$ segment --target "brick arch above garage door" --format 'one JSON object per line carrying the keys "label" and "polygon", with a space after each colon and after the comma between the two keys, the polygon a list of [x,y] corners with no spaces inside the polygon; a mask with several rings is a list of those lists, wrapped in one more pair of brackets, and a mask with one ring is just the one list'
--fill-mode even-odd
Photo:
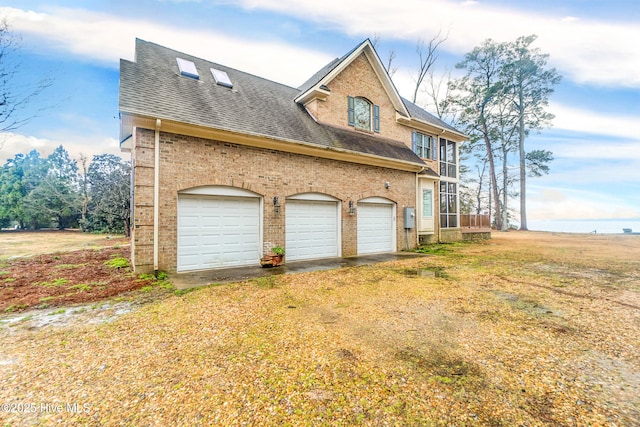
{"label": "brick arch above garage door", "polygon": [[206,185],[204,186],[200,186],[182,189],[178,191],[179,195],[189,194],[192,195],[200,195],[223,196],[253,197],[262,198],[261,194],[243,188],[224,185]]}
{"label": "brick arch above garage door", "polygon": [[285,210],[286,260],[291,261],[337,257],[341,255],[340,199],[321,193],[303,193],[288,197],[287,196]]}
{"label": "brick arch above garage door", "polygon": [[262,239],[262,199],[260,195],[240,188],[221,186],[208,186],[188,189],[178,193],[177,238],[177,271],[188,271],[251,265],[258,265],[261,253]]}

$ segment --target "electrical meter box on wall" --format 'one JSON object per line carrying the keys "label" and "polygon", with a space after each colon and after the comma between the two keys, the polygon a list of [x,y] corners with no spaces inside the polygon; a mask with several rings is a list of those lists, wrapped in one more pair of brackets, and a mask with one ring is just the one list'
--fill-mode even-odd
{"label": "electrical meter box on wall", "polygon": [[412,207],[405,207],[404,210],[404,228],[407,229],[411,229],[415,228],[415,209]]}

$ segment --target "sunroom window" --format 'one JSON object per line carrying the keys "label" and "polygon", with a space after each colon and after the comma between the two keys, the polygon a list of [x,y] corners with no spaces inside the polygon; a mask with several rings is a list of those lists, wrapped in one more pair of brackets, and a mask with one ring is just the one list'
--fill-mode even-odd
{"label": "sunroom window", "polygon": [[440,156],[440,175],[452,178],[456,178],[457,174],[457,160],[456,147],[455,142],[451,141],[442,138],[439,140]]}
{"label": "sunroom window", "polygon": [[440,181],[440,226],[443,228],[453,228],[458,227],[458,203],[457,184],[452,182]]}

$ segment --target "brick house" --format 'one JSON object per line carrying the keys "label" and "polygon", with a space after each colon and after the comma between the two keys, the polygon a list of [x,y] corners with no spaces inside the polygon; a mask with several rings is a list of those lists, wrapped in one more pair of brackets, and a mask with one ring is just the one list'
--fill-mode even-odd
{"label": "brick house", "polygon": [[418,242],[461,240],[458,206],[458,145],[467,137],[399,95],[369,39],[323,68],[297,89],[138,39],[134,61],[121,60],[120,83],[121,150],[132,153],[132,262],[138,272],[158,270],[177,272],[258,264],[261,256],[275,246],[285,246],[287,262],[371,253],[392,252],[417,246]]}

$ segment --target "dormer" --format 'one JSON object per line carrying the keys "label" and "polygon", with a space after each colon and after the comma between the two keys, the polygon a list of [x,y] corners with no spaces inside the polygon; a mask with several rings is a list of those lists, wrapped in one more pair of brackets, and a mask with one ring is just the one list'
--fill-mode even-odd
{"label": "dormer", "polygon": [[[394,122],[396,112],[408,116],[408,112],[379,57],[369,39],[367,39],[344,56],[334,60],[320,70],[299,88],[300,92],[294,101],[304,106],[316,121],[340,127],[352,127],[356,130],[362,130],[374,133],[381,133],[381,119],[386,118],[388,125]],[[386,126],[388,132],[391,127]]]}

